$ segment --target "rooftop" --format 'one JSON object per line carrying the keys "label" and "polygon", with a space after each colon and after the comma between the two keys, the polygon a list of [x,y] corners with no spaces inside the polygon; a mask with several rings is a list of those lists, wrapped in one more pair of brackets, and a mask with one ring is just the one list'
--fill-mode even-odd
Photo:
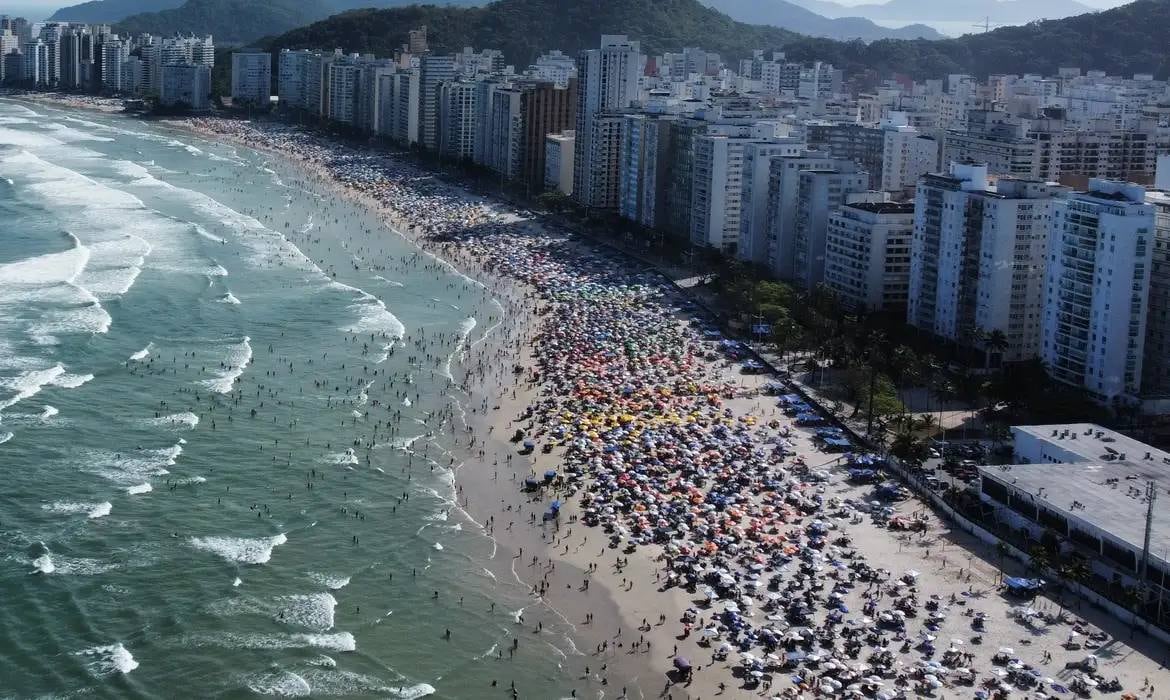
{"label": "rooftop", "polygon": [[1068,518],[1086,523],[1139,551],[1143,549],[1145,514],[1148,506],[1145,497],[1146,483],[1153,480],[1160,495],[1156,502],[1150,553],[1164,562],[1170,561],[1170,466],[1152,465],[1140,469],[1127,462],[1084,462],[1080,463],[1043,463],[978,467],[983,474],[1011,485],[1016,490],[1032,494],[1048,508]]}
{"label": "rooftop", "polygon": [[1083,462],[1097,462],[1127,465],[1134,469],[1159,469],[1170,473],[1170,452],[1163,451],[1123,434],[1095,424],[1085,423],[1072,424],[1013,426],[1013,431],[1050,443],[1062,450],[1078,455]]}
{"label": "rooftop", "polygon": [[914,214],[914,202],[857,202],[844,205],[844,207],[880,214]]}

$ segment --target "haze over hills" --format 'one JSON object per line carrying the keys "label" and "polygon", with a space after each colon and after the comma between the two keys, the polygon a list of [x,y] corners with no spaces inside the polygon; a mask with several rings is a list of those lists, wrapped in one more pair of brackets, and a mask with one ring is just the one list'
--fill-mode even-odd
{"label": "haze over hills", "polygon": [[1057,19],[1096,11],[1096,8],[1074,0],[892,0],[883,2],[849,5],[828,0],[791,0],[796,4],[815,13],[831,18],[848,17],[860,17],[872,20],[955,22],[977,23],[988,19],[995,25],[1022,24],[1038,19]]}
{"label": "haze over hills", "polygon": [[[414,0],[95,0],[83,4],[58,10],[52,18],[91,22],[117,22],[120,31],[131,33],[173,34],[179,32],[211,33],[220,44],[244,44],[265,36],[279,34],[341,12],[367,7],[395,7],[409,4]],[[432,0],[437,5],[477,5],[479,0]]]}
{"label": "haze over hills", "polygon": [[798,35],[782,29],[739,23],[693,0],[608,0],[599,6],[566,5],[559,0],[502,0],[482,8],[409,7],[381,10],[360,10],[335,16],[268,41],[270,48],[334,48],[389,56],[404,41],[407,28],[427,24],[432,45],[438,50],[458,50],[464,46],[501,49],[509,61],[522,66],[554,47],[570,52],[597,46],[601,33],[625,33],[641,41],[646,52],[654,53],[697,45],[722,54],[726,61],[749,56],[753,49],[785,50],[792,60],[825,60],[854,73],[900,73],[920,78],[963,72],[984,76],[990,73],[1054,72],[1063,65],[1102,69],[1117,74],[1148,72],[1164,77],[1170,74],[1170,55],[1165,50],[1165,38],[1170,31],[1170,0],[1142,0],[1111,10],[945,40],[846,42]]}
{"label": "haze over hills", "polygon": [[839,39],[859,39],[866,41],[881,39],[939,39],[943,36],[933,29],[922,24],[913,24],[898,28],[881,27],[870,20],[856,16],[826,17],[788,0],[703,0],[705,4],[741,22],[777,26],[806,35]]}
{"label": "haze over hills", "polygon": [[90,23],[107,23],[116,22],[131,15],[146,12],[153,12],[177,8],[187,0],[91,0],[80,4],[60,8],[48,18],[55,21],[72,21]]}

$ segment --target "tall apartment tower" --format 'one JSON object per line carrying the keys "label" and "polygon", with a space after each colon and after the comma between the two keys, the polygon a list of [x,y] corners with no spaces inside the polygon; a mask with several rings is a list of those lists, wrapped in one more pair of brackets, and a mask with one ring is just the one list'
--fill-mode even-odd
{"label": "tall apartment tower", "polygon": [[1059,186],[1035,180],[1001,178],[995,186],[989,182],[986,165],[952,164],[949,175],[926,175],[919,183],[915,203],[916,214],[911,259],[911,277],[907,313],[908,324],[965,347],[986,350],[986,337],[997,330],[1006,336],[1007,348],[984,357],[990,365],[1038,357],[1042,321],[1044,261],[1055,196],[1063,190]]}
{"label": "tall apartment tower", "polygon": [[424,148],[434,151],[439,150],[439,113],[442,83],[454,81],[456,74],[455,55],[425,54],[420,60],[419,130],[421,143]]}
{"label": "tall apartment tower", "polygon": [[644,70],[646,58],[641,52],[639,42],[631,41],[624,35],[602,35],[600,48],[581,52],[577,61],[578,81],[574,170],[574,198],[587,207],[616,210],[619,204],[619,175],[621,120],[609,117],[602,123],[597,123],[600,116],[628,108],[638,99],[640,79]]}
{"label": "tall apartment tower", "polygon": [[1101,403],[1136,399],[1141,389],[1144,348],[1155,237],[1155,207],[1145,202],[1146,191],[1139,185],[1092,178],[1087,191],[1076,193],[1056,203],[1049,237],[1043,334],[1043,358],[1055,380],[1082,387]]}

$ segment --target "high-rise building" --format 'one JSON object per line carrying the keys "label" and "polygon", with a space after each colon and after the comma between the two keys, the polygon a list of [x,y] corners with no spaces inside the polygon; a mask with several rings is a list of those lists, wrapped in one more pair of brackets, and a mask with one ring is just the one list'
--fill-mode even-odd
{"label": "high-rise building", "polygon": [[545,139],[546,149],[545,164],[546,168],[545,183],[546,188],[550,190],[557,190],[566,195],[572,195],[573,185],[573,165],[575,132],[569,130],[558,134],[548,134]]}
{"label": "high-rise building", "polygon": [[455,80],[455,57],[451,55],[426,54],[420,58],[420,68],[419,127],[421,144],[427,149],[437,151],[439,147],[439,109],[441,84]]}
{"label": "high-rise building", "polygon": [[1089,182],[1089,189],[1056,202],[1048,245],[1048,265],[1045,294],[1042,357],[1054,380],[1081,387],[1102,404],[1137,399],[1141,389],[1144,348],[1155,237],[1155,207],[1145,202],[1145,191],[1140,185],[1095,179]]}
{"label": "high-rise building", "polygon": [[826,236],[825,285],[837,295],[843,307],[853,312],[885,312],[900,317],[905,315],[909,289],[911,249],[914,225],[914,203],[872,202],[847,203],[829,214]]}
{"label": "high-rise building", "polygon": [[66,90],[74,90],[82,87],[81,64],[83,60],[82,49],[82,37],[86,32],[79,28],[71,28],[60,36],[57,47],[59,70],[59,86]]}
{"label": "high-rise building", "polygon": [[1151,264],[1149,302],[1142,369],[1141,395],[1144,403],[1151,404],[1152,412],[1160,414],[1170,413],[1170,194],[1165,191],[1151,191],[1146,194],[1146,201],[1155,208],[1155,230]]}
{"label": "high-rise building", "polygon": [[[797,206],[800,194],[800,173],[806,170],[842,170],[855,166],[851,161],[835,158],[826,152],[808,150],[799,154],[770,159],[766,232],[767,266],[776,277],[785,280],[795,280],[798,274],[795,261]],[[759,245],[754,241],[752,247]]]}
{"label": "high-rise building", "polygon": [[355,123],[360,92],[360,85],[359,78],[360,68],[355,62],[346,59],[332,61],[328,67],[328,74],[326,108],[325,117],[342,124],[351,125]]}
{"label": "high-rise building", "polygon": [[[580,52],[577,61],[578,86],[576,106],[576,133],[574,167],[574,195],[585,207],[616,210],[619,203],[619,184],[618,163],[621,119],[613,114],[631,106],[639,97],[639,82],[645,67],[645,57],[640,50],[640,44],[622,35],[602,35],[600,48]],[[595,123],[600,115],[607,115],[604,125]],[[596,141],[595,136],[605,140]]]}
{"label": "high-rise building", "polygon": [[443,158],[458,161],[470,161],[474,158],[479,125],[480,109],[476,82],[465,80],[443,82],[440,87],[439,140],[439,151]]}
{"label": "high-rise building", "polygon": [[121,67],[120,89],[123,94],[136,96],[142,94],[144,87],[145,74],[144,63],[139,57],[133,56],[129,56],[123,60]]}
{"label": "high-rise building", "polygon": [[666,203],[670,124],[677,119],[677,115],[637,113],[624,115],[619,172],[620,199],[619,212],[623,218],[636,222],[647,228],[656,228],[659,224],[659,216],[665,213]]}
{"label": "high-rise building", "polygon": [[775,122],[743,120],[710,124],[706,132],[696,138],[694,146],[691,235],[693,245],[715,248],[732,255],[738,252],[744,204],[743,196],[745,151],[749,143],[774,144],[780,149],[792,145],[776,137],[779,125]]}
{"label": "high-rise building", "polygon": [[794,282],[805,289],[813,290],[824,282],[826,241],[829,213],[852,200],[850,196],[868,191],[869,175],[851,162],[836,168],[801,170],[797,176],[797,193],[793,240]]}
{"label": "high-rise building", "polygon": [[271,102],[272,70],[272,58],[270,53],[256,50],[232,52],[232,100],[234,104],[246,104],[267,107]]}
{"label": "high-rise building", "polygon": [[774,159],[797,156],[807,150],[803,137],[785,137],[762,140],[751,140],[744,144],[743,159],[740,228],[739,244],[737,254],[741,259],[761,265],[766,264],[768,259],[768,241],[769,221],[768,214],[771,180],[771,164]]}
{"label": "high-rise building", "polygon": [[809,143],[811,147],[826,151],[836,157],[855,161],[871,175],[871,189],[900,193],[912,192],[920,176],[937,169],[938,142],[907,124],[907,114],[893,111],[888,118],[876,126],[852,123],[842,124],[813,124],[808,127]]}
{"label": "high-rise building", "polygon": [[[964,347],[987,350],[985,360],[992,365],[1038,357],[1044,295],[1043,282],[1045,250],[1054,201],[1062,188],[1042,181],[1002,178],[992,186],[985,165],[952,164],[949,175],[926,175],[920,182],[915,200],[916,210],[907,319],[909,324]],[[1007,340],[1007,349],[988,348],[988,337],[998,330]]]}
{"label": "high-rise building", "polygon": [[310,57],[318,53],[307,50],[295,50],[283,49],[279,55],[278,62],[278,74],[277,81],[279,101],[282,108],[293,109],[309,109],[309,103],[307,90],[310,61]]}
{"label": "high-rise building", "polygon": [[159,102],[164,107],[185,107],[195,111],[205,111],[210,109],[211,77],[211,69],[208,65],[189,63],[169,63],[162,66]]}

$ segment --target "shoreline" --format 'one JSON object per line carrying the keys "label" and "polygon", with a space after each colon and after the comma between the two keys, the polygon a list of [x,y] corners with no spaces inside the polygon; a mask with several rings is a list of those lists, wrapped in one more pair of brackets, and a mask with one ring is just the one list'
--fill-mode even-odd
{"label": "shoreline", "polygon": [[[656,320],[671,319],[656,330],[666,338],[681,338],[688,350],[678,367],[690,372],[692,377],[722,389],[706,396],[715,396],[720,410],[712,410],[706,402],[678,397],[678,406],[702,407],[694,421],[707,445],[715,444],[719,451],[738,450],[748,463],[740,469],[724,455],[697,454],[693,457],[707,465],[697,473],[707,481],[703,492],[743,498],[738,508],[732,506],[731,516],[712,520],[721,543],[734,545],[726,554],[703,555],[699,562],[720,562],[721,570],[735,580],[735,594],[727,595],[721,588],[714,600],[702,601],[705,577],[688,593],[683,585],[661,584],[661,576],[696,568],[678,561],[684,555],[641,541],[630,555],[605,546],[605,536],[598,527],[587,528],[578,521],[590,512],[580,500],[581,495],[603,505],[615,492],[597,488],[597,477],[623,474],[627,467],[609,460],[596,446],[558,445],[546,455],[539,447],[563,441],[549,435],[559,421],[562,428],[570,424],[559,413],[559,406],[581,387],[572,383],[554,384],[555,378],[572,379],[573,364],[550,351],[550,343],[577,339],[578,345],[563,348],[565,353],[578,352],[592,343],[583,336],[573,334],[572,321],[579,319],[589,324],[605,323],[589,314],[592,307],[559,295],[557,283],[529,282],[536,277],[530,269],[511,267],[499,249],[471,238],[409,223],[410,212],[396,215],[398,209],[335,175],[325,163],[246,140],[232,141],[232,134],[210,131],[205,133],[185,122],[163,122],[206,138],[259,150],[280,158],[283,163],[306,169],[305,175],[367,210],[410,243],[496,293],[499,288],[522,313],[509,318],[490,339],[482,338],[471,348],[465,348],[460,364],[469,377],[463,382],[475,400],[498,391],[501,400],[486,405],[469,399],[464,407],[472,409],[465,425],[471,425],[476,442],[456,445],[468,467],[491,458],[502,459],[518,480],[529,474],[539,477],[548,468],[583,468],[582,455],[589,455],[588,471],[593,480],[568,481],[555,491],[564,504],[559,527],[529,526],[524,522],[508,536],[504,549],[514,543],[527,549],[523,559],[513,558],[509,570],[520,582],[522,573],[532,570],[536,577],[522,585],[549,583],[546,605],[583,637],[611,643],[612,647],[601,657],[584,650],[582,665],[613,665],[615,675],[632,675],[630,696],[658,695],[664,673],[671,670],[674,643],[695,666],[694,682],[685,687],[682,682],[662,688],[662,696],[709,698],[722,692],[718,685],[726,682],[733,693],[802,698],[823,691],[824,683],[846,678],[848,673],[801,662],[784,669],[780,663],[760,662],[762,682],[753,680],[746,672],[757,664],[738,659],[734,651],[728,661],[707,663],[707,656],[716,644],[746,641],[736,626],[745,622],[749,628],[773,626],[791,632],[784,608],[775,608],[769,590],[779,590],[778,596],[815,603],[815,618],[806,624],[812,628],[830,609],[824,593],[814,594],[809,582],[829,582],[851,612],[852,619],[815,629],[818,637],[838,640],[838,646],[829,646],[834,656],[847,656],[840,646],[841,639],[889,650],[896,661],[881,675],[888,688],[909,692],[930,683],[925,676],[942,675],[943,697],[971,697],[974,691],[957,679],[957,672],[935,672],[916,656],[932,659],[934,651],[926,652],[922,636],[895,634],[891,629],[878,629],[872,619],[888,612],[878,607],[907,600],[911,610],[930,606],[953,613],[933,626],[936,638],[955,640],[941,657],[959,655],[965,666],[975,667],[974,657],[990,657],[996,649],[1011,647],[1020,664],[1054,677],[1053,683],[1068,685],[1079,677],[1062,669],[1064,663],[1083,657],[1086,652],[1071,646],[1075,635],[1092,639],[1101,634],[1110,656],[1102,658],[1102,675],[1123,677],[1125,689],[1135,693],[1141,677],[1153,677],[1163,688],[1170,678],[1157,660],[1160,654],[1141,651],[1132,659],[1134,642],[1125,643],[1125,624],[1092,610],[1056,611],[1056,603],[1051,597],[1022,602],[1008,600],[996,592],[997,567],[979,558],[961,533],[931,519],[922,537],[897,535],[883,525],[873,526],[858,505],[871,501],[870,487],[847,482],[838,459],[818,449],[811,430],[797,427],[762,391],[766,378],[739,375],[737,363],[716,357],[694,357],[691,348],[704,349],[704,345],[685,340],[696,333],[686,328],[691,312],[667,309],[682,295],[667,289],[645,301],[657,309]],[[480,211],[484,218],[470,220],[467,229],[504,225],[509,228],[507,240],[517,244],[519,264],[548,263],[549,275],[574,269],[612,281],[597,271],[608,263],[633,278],[635,263],[590,241],[534,231],[530,225],[501,213],[508,205],[465,192],[459,186],[441,181],[411,163],[398,164],[411,177],[440,184],[418,187],[408,178],[394,182],[394,188],[414,188],[421,202],[436,191],[472,202],[468,208]],[[493,518],[509,511],[495,510],[497,497],[508,509],[518,501],[523,509],[517,514],[538,516],[552,494],[534,499],[520,492],[518,482],[488,477],[487,469],[457,469],[456,474],[456,505],[494,538]],[[598,602],[597,597],[574,585],[593,564],[599,569],[584,575],[597,584],[615,609],[602,600],[596,626],[580,625],[577,616],[590,611],[589,602]],[[629,470],[649,475],[657,496],[678,490],[656,469],[639,460],[628,465]],[[696,631],[704,628],[709,617],[713,644],[701,644],[707,638],[682,632],[679,621],[686,608],[697,609]],[[516,446],[504,441],[518,425],[524,424],[524,435],[536,440],[538,449],[518,460]],[[767,569],[753,580],[749,562],[735,551],[744,547],[766,554]],[[977,630],[969,623],[976,607],[991,620],[979,643],[970,640]],[[895,502],[893,508],[910,517],[924,507],[916,499]],[[818,554],[812,543],[821,527],[831,531],[832,544]],[[653,650],[628,653],[635,633],[653,642]],[[751,584],[784,577],[789,588],[758,590]],[[550,564],[528,565],[528,553],[539,544]],[[619,689],[601,686],[600,674],[590,674],[589,687],[612,697]],[[779,648],[807,655],[816,645],[788,641]],[[611,522],[618,531],[635,524],[636,519],[619,512]],[[776,542],[769,543],[769,536],[791,544],[795,558],[786,553],[782,559]],[[871,560],[879,573],[871,577],[853,565]],[[883,683],[856,677],[869,683],[866,697],[878,696]],[[357,153],[350,145],[317,141],[340,152]],[[857,614],[863,614],[873,633],[857,630]],[[653,421],[639,409],[629,408],[636,422]],[[620,305],[613,311],[638,320],[637,312]],[[624,637],[599,628],[617,623],[625,632]],[[661,447],[650,445],[650,456],[656,461],[663,458]],[[607,409],[627,407],[631,401],[618,397]],[[609,424],[593,431],[607,436],[619,427]],[[610,557],[630,560],[627,566],[609,566]],[[729,603],[738,603],[744,614],[730,615]],[[834,568],[847,562],[848,581]],[[1057,656],[1048,669],[1042,652]],[[377,152],[387,163],[397,160],[393,154]],[[988,669],[980,668],[975,672],[981,684]],[[782,514],[775,518],[764,508],[779,508]],[[640,450],[630,447],[619,450],[637,456]],[[772,681],[782,685],[783,691],[770,691]],[[592,268],[579,262],[583,259],[595,259]],[[573,361],[594,361],[591,357],[579,355]],[[639,506],[649,502],[639,490]],[[816,494],[816,508],[805,503]],[[515,419],[534,407],[526,420]],[[789,497],[776,500],[772,496],[786,492]],[[511,372],[514,362],[522,367],[520,372]],[[768,486],[782,477],[782,487]],[[923,621],[915,619],[911,627],[916,630]],[[863,662],[872,655],[851,656]],[[765,460],[759,449],[772,450]],[[245,124],[240,122],[222,122],[221,126]],[[988,677],[994,687],[998,672]],[[763,610],[744,602],[753,599]],[[607,376],[605,382],[618,382],[619,378]],[[648,630],[638,629],[646,617]],[[664,557],[671,557],[666,568],[661,565]],[[580,436],[575,426],[567,434]],[[658,614],[666,615],[666,622],[659,623]],[[485,458],[477,458],[478,449],[484,450]],[[636,531],[623,540],[633,542]],[[1068,633],[1068,647],[1060,644]],[[802,573],[792,577],[797,564]],[[412,214],[425,219],[425,211]],[[755,652],[757,642],[746,647]],[[701,518],[689,522],[703,523]]]}

